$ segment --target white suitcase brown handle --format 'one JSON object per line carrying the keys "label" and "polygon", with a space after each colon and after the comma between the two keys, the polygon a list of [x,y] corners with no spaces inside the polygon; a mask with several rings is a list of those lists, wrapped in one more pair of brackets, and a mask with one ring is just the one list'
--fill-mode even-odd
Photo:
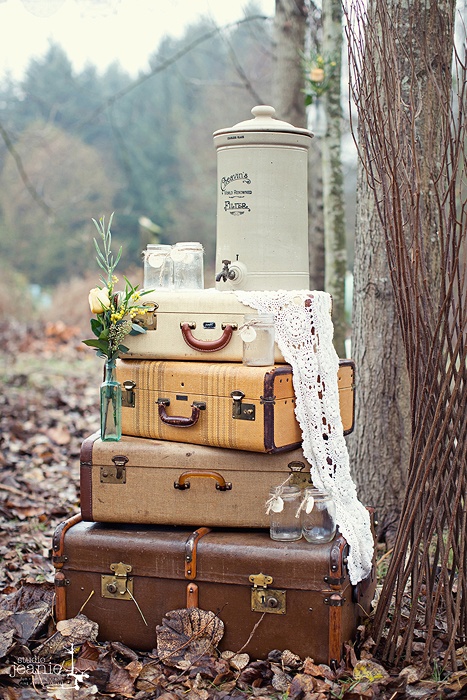
{"label": "white suitcase brown handle", "polygon": [[194,325],[186,322],[180,324],[180,326],[183,338],[189,347],[200,352],[213,352],[218,351],[226,347],[232,338],[233,330],[236,330],[237,326],[236,324],[223,324],[223,333],[218,339],[210,341],[202,340],[195,338],[192,332]]}

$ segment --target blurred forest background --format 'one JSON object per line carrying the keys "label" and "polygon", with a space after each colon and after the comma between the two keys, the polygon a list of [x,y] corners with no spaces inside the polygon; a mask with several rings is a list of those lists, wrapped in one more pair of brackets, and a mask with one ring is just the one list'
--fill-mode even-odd
{"label": "blurred forest background", "polygon": [[[151,71],[132,79],[116,64],[101,74],[91,65],[76,73],[62,47],[52,43],[46,55],[31,61],[22,80],[4,79],[0,84],[0,266],[0,316],[20,315],[23,320],[38,313],[81,326],[88,320],[87,290],[98,282],[98,270],[94,260],[92,219],[115,212],[113,230],[115,251],[121,243],[124,249],[119,272],[132,270],[132,281],[142,282],[141,253],[148,242],[174,243],[178,240],[201,241],[205,249],[206,287],[214,284],[216,216],[216,156],[211,133],[251,117],[250,110],[256,104],[273,104],[272,85],[274,48],[272,19],[262,17],[254,2],[249,5],[243,21],[219,31],[208,18],[188,27],[181,38],[164,37],[150,59]],[[347,227],[350,249],[353,235],[356,158],[344,164],[348,203]],[[21,300],[20,309],[11,307],[11,299]]]}

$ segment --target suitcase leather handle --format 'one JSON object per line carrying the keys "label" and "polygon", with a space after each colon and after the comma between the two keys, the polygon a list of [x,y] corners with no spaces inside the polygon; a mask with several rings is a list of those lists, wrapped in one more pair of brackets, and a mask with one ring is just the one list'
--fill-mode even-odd
{"label": "suitcase leather handle", "polygon": [[223,476],[217,472],[213,471],[188,470],[181,473],[177,481],[174,482],[174,489],[185,490],[190,488],[189,478],[210,478],[216,480],[216,489],[222,491],[232,490],[232,485],[230,482],[226,482]]}
{"label": "suitcase leather handle", "polygon": [[199,419],[201,410],[205,410],[206,406],[205,402],[193,402],[192,407],[192,413],[190,417],[182,416],[169,416],[166,411],[166,407],[171,403],[168,399],[158,399],[156,402],[158,406],[159,417],[164,424],[174,427],[190,427],[195,425]]}
{"label": "suitcase leather handle", "polygon": [[222,334],[218,339],[211,341],[196,339],[193,334],[189,323],[185,322],[180,324],[182,334],[183,338],[190,348],[202,352],[214,352],[222,349],[227,346],[231,339],[234,329],[237,325],[226,324]]}

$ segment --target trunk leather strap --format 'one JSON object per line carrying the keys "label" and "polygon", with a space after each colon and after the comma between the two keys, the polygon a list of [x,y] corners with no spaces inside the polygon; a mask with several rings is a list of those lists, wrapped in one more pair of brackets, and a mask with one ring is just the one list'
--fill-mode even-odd
{"label": "trunk leather strap", "polygon": [[76,514],[59,525],[54,532],[52,544],[52,562],[56,570],[61,569],[66,560],[64,557],[64,541],[66,532],[73,526],[82,520],[81,514]]}
{"label": "trunk leather strap", "polygon": [[210,532],[211,528],[202,527],[193,532],[186,541],[185,546],[185,578],[193,581],[196,577],[197,546],[199,539]]}
{"label": "trunk leather strap", "polygon": [[196,583],[190,582],[187,586],[187,596],[186,607],[189,608],[198,607],[198,587]]}

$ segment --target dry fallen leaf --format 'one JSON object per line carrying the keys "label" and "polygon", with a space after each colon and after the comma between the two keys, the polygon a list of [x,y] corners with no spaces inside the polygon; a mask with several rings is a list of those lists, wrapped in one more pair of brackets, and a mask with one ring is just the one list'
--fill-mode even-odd
{"label": "dry fallen leaf", "polygon": [[379,664],[373,661],[367,660],[362,660],[357,662],[353,670],[353,676],[355,680],[367,680],[371,683],[388,677],[389,675],[385,669]]}
{"label": "dry fallen leaf", "polygon": [[225,651],[221,653],[221,658],[225,659],[230,665],[234,670],[240,671],[247,666],[250,661],[249,655],[244,653],[238,654],[231,651]]}
{"label": "dry fallen leaf", "polygon": [[59,656],[63,655],[70,649],[71,645],[77,646],[87,642],[96,642],[98,631],[98,624],[90,620],[84,614],[80,614],[74,618],[57,622],[57,631],[34,651],[38,656],[47,657]]}
{"label": "dry fallen leaf", "polygon": [[189,608],[170,611],[165,615],[160,626],[156,627],[157,649],[159,657],[164,664],[183,669],[187,662],[191,662],[199,657],[212,654],[224,633],[224,624],[214,612],[202,610],[198,608]]}

